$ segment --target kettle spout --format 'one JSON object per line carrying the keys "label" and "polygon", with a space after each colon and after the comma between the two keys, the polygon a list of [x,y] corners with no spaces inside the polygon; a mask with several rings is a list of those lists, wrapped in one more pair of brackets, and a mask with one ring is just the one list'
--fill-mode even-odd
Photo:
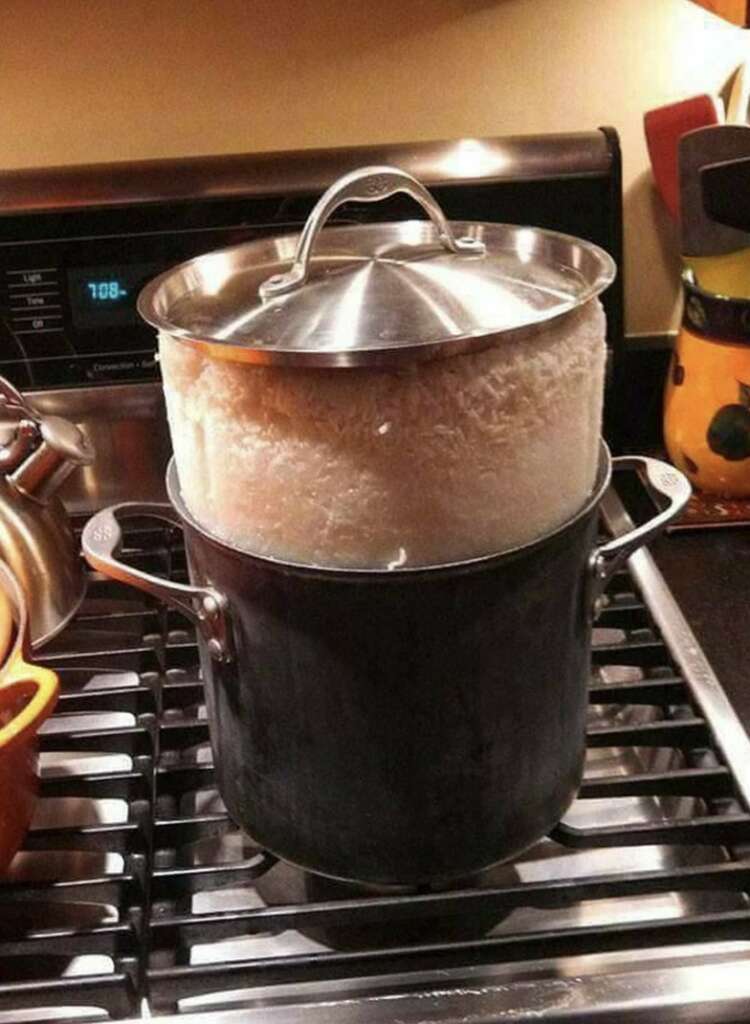
{"label": "kettle spout", "polygon": [[6,475],[13,472],[28,455],[39,440],[39,434],[37,424],[33,419],[22,419],[17,425],[14,436],[6,445],[0,448],[0,474]]}
{"label": "kettle spout", "polygon": [[79,466],[90,465],[95,457],[93,451],[79,427],[59,417],[49,416],[38,420],[38,431],[42,442],[8,478],[17,489],[41,502],[45,502],[52,497],[73,469]]}

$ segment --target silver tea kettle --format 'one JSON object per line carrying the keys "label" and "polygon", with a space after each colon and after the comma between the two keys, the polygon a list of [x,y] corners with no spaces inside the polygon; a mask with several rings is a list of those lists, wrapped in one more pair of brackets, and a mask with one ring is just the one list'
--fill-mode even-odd
{"label": "silver tea kettle", "polygon": [[4,443],[0,442],[0,557],[7,562],[26,594],[29,611],[32,646],[40,646],[62,629],[79,607],[85,592],[83,565],[67,513],[57,494],[59,487],[74,468],[91,464],[93,453],[81,430],[75,425],[59,417],[40,415],[8,381],[0,377],[0,418],[5,436]]}

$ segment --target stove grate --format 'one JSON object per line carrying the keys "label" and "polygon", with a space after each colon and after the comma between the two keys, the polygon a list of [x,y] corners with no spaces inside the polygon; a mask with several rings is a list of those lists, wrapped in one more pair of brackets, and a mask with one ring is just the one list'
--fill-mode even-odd
{"label": "stove grate", "polygon": [[[0,885],[0,1023],[18,1021],[23,1010],[59,1017],[68,1006],[73,1017],[140,1017],[142,999],[157,1014],[247,1004],[294,986],[386,983],[390,976],[418,978],[448,969],[507,969],[507,965],[611,953],[686,948],[692,944],[750,942],[750,863],[740,855],[750,842],[750,815],[737,796],[734,775],[630,577],[618,573],[595,634],[586,777],[579,798],[555,832],[522,857],[448,891],[381,892],[307,876],[253,846],[229,820],[215,787],[195,642],[185,620],[141,595],[93,575],[82,614],[44,653],[43,660],[60,673],[63,696],[40,741],[43,777],[39,810],[24,847]],[[171,530],[131,530],[124,558],[159,574],[185,579],[184,555]]]}

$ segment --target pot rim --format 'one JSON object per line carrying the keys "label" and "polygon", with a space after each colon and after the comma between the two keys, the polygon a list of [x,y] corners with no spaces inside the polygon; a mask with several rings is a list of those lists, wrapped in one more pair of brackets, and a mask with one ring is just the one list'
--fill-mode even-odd
{"label": "pot rim", "polygon": [[612,460],[609,448],[604,439],[599,440],[599,460],[595,484],[585,503],[578,512],[554,529],[527,543],[489,554],[452,562],[397,567],[393,569],[358,567],[347,568],[284,560],[252,552],[232,544],[208,530],[193,517],[182,498],[175,458],[171,456],[166,473],[166,488],[169,499],[183,524],[223,550],[242,557],[259,566],[288,574],[354,582],[402,582],[451,574],[476,572],[533,552],[558,539],[590,515],[598,505],[611,482]]}

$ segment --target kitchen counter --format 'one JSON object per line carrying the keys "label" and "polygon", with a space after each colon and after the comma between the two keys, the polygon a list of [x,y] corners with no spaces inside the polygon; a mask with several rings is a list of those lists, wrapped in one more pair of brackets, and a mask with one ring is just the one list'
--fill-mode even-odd
{"label": "kitchen counter", "polygon": [[690,532],[679,532],[663,536],[653,543],[650,549],[730,700],[746,728],[750,733],[750,527],[732,527]]}

